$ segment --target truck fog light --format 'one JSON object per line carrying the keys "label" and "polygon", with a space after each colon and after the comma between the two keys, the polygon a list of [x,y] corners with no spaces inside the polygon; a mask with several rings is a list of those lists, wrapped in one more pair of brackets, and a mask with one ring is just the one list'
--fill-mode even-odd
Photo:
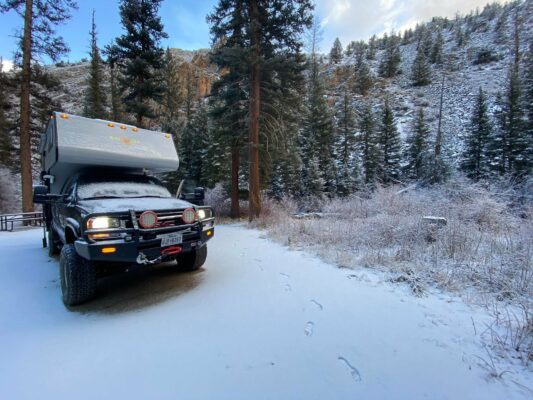
{"label": "truck fog light", "polygon": [[108,254],[117,252],[116,251],[116,247],[105,247],[101,249],[101,252],[104,254]]}
{"label": "truck fog light", "polygon": [[213,235],[213,231],[212,230],[208,230],[206,233],[207,236],[210,237]]}
{"label": "truck fog light", "polygon": [[187,224],[191,224],[195,221],[196,217],[196,213],[194,209],[193,208],[189,208],[185,210],[184,209],[182,216],[183,221]]}
{"label": "truck fog light", "polygon": [[157,225],[158,219],[157,215],[155,212],[151,211],[145,211],[140,215],[139,220],[139,224],[140,224],[142,228],[149,229],[153,228]]}

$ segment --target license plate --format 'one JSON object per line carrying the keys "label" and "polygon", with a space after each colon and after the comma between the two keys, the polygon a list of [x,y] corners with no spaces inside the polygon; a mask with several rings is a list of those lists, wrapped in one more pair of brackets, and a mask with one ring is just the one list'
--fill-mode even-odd
{"label": "license plate", "polygon": [[183,233],[179,232],[180,233],[172,232],[174,233],[163,234],[158,236],[161,240],[161,247],[167,247],[173,245],[182,243],[183,239]]}

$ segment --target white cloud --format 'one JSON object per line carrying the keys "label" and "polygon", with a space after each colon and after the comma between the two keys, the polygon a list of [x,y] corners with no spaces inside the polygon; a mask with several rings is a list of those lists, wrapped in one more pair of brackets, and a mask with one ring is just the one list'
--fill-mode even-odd
{"label": "white cloud", "polygon": [[413,26],[418,22],[425,22],[435,16],[452,17],[458,12],[465,14],[478,7],[482,8],[489,0],[316,0],[316,12],[324,21],[324,39],[323,48],[329,49],[337,36],[345,47],[351,40],[366,40],[374,34],[379,35],[393,29],[397,31]]}
{"label": "white cloud", "polygon": [[7,59],[3,59],[2,57],[1,61],[2,69],[3,72],[11,71],[12,70],[14,65],[12,61]]}

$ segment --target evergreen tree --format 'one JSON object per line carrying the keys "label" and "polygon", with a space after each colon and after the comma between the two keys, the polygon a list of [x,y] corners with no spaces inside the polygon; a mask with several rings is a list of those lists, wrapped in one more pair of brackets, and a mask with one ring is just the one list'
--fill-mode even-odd
{"label": "evergreen tree", "polygon": [[342,59],[343,50],[342,45],[339,39],[340,38],[336,38],[330,52],[330,62],[334,64],[338,64]]}
{"label": "evergreen tree", "polygon": [[391,78],[395,76],[400,72],[399,67],[401,60],[401,56],[399,46],[399,38],[392,34],[390,38],[384,37],[385,46],[385,50],[379,65],[379,75],[386,78]]}
{"label": "evergreen tree", "polygon": [[169,36],[163,31],[163,25],[158,13],[162,0],[121,0],[120,7],[121,20],[125,33],[116,39],[115,45],[118,56],[118,61],[121,72],[120,79],[121,87],[124,95],[123,100],[126,110],[135,115],[136,123],[139,127],[146,127],[145,120],[156,117],[152,103],[161,101],[165,89],[162,80],[162,71],[164,64],[164,51],[160,45],[160,40]]}
{"label": "evergreen tree", "polygon": [[207,182],[202,175],[205,170],[204,164],[207,160],[207,150],[209,139],[208,114],[206,106],[201,103],[186,125],[184,130],[180,138],[179,145],[181,160],[180,164],[181,176],[191,179],[198,185],[202,185]]}
{"label": "evergreen tree", "polygon": [[97,42],[97,35],[95,19],[95,12],[93,9],[92,20],[92,25],[90,33],[91,40],[90,47],[90,64],[89,77],[87,81],[88,86],[85,95],[85,103],[84,116],[91,118],[96,118],[105,119],[107,115],[105,108],[106,98],[105,91],[102,85],[103,83],[103,66],[99,48]]}
{"label": "evergreen tree", "polygon": [[408,178],[419,180],[425,178],[427,175],[428,171],[427,171],[429,159],[429,128],[426,122],[425,116],[423,108],[419,108],[414,124],[412,134],[407,139],[407,146],[406,157],[407,163],[406,170]]}
{"label": "evergreen tree", "polygon": [[355,191],[359,176],[355,151],[355,118],[352,107],[351,100],[346,89],[345,89],[341,104],[337,112],[336,134],[337,140],[335,153],[337,161],[337,193],[344,196],[348,195]]}
{"label": "evergreen tree", "polygon": [[374,81],[374,77],[366,60],[364,54],[364,46],[359,45],[355,47],[354,52],[356,58],[355,69],[355,77],[354,88],[355,92],[362,95],[366,95],[373,85]]}
{"label": "evergreen tree", "polygon": [[442,56],[443,58],[443,42],[444,44],[442,33],[442,29],[438,29],[437,36],[433,44],[432,50],[431,51],[431,55],[430,59],[433,64],[441,65],[443,61]]}
{"label": "evergreen tree", "polygon": [[165,91],[163,96],[161,105],[162,105],[161,115],[162,129],[165,131],[170,132],[176,136],[180,130],[182,126],[179,113],[183,103],[182,90],[179,73],[179,64],[175,57],[172,54],[169,48],[167,48],[165,54],[163,76]]}
{"label": "evergreen tree", "polygon": [[380,137],[379,142],[381,150],[382,156],[381,162],[382,166],[382,179],[383,183],[397,183],[400,176],[401,146],[401,142],[399,134],[397,130],[396,123],[393,111],[390,106],[388,99],[386,98],[382,111],[380,130]]}
{"label": "evergreen tree", "polygon": [[411,79],[414,86],[424,86],[431,83],[431,67],[425,54],[422,48],[419,49],[413,63],[411,71]]}
{"label": "evergreen tree", "polygon": [[376,56],[377,42],[376,44],[377,40],[376,35],[374,35],[369,39],[368,46],[366,56],[368,60],[374,60]]}
{"label": "evergreen tree", "polygon": [[[214,43],[223,41],[240,31],[245,45],[222,45],[222,47],[233,48],[235,54],[239,53],[240,57],[226,58],[228,66],[244,65],[249,71],[248,157],[249,167],[249,216],[251,220],[259,216],[261,211],[260,188],[260,132],[265,123],[266,117],[262,111],[262,94],[265,90],[265,81],[262,77],[269,77],[275,88],[282,94],[284,90],[280,83],[290,83],[300,72],[299,52],[302,45],[300,37],[305,28],[311,26],[312,18],[310,14],[313,8],[311,0],[292,0],[288,1],[268,0],[252,0],[246,3],[236,0],[220,0],[213,13],[209,15],[208,20],[211,24],[211,31]],[[279,73],[284,77],[279,79],[272,79]]]}
{"label": "evergreen tree", "polygon": [[56,34],[55,27],[70,18],[70,11],[78,6],[75,0],[1,0],[0,5],[0,13],[14,11],[24,19],[24,28],[21,34],[17,34],[21,47],[16,56],[16,60],[22,59],[20,83],[20,108],[19,129],[20,163],[22,194],[22,206],[23,212],[33,212],[33,189],[31,139],[32,139],[31,122],[30,118],[32,111],[31,106],[32,68],[38,58],[43,55],[48,56],[52,61],[56,61],[64,54],[68,52],[68,48],[62,38]]}
{"label": "evergreen tree", "polygon": [[529,138],[529,151],[528,156],[530,160],[533,155],[532,150],[532,145],[531,140],[533,140],[533,41],[531,41],[529,45],[529,50],[526,56],[523,60],[524,74],[524,94],[523,98],[524,108],[526,116],[526,137]]}
{"label": "evergreen tree", "polygon": [[518,67],[511,66],[508,79],[508,85],[505,98],[503,112],[503,128],[507,142],[506,158],[508,163],[507,167],[507,171],[518,176],[528,173],[529,165],[531,161],[528,154],[531,150],[530,145],[531,139],[527,137],[526,126],[524,118],[522,84],[520,78]]}
{"label": "evergreen tree", "polygon": [[14,162],[14,149],[10,129],[10,123],[6,114],[10,107],[9,105],[7,91],[8,87],[7,82],[7,77],[3,70],[3,64],[0,58],[0,166],[12,167]]}
{"label": "evergreen tree", "polygon": [[120,72],[118,69],[118,64],[119,56],[117,48],[111,43],[105,47],[104,54],[107,59],[106,61],[109,67],[110,79],[109,85],[110,87],[110,101],[111,111],[110,116],[113,121],[122,121],[123,111],[122,103],[121,99],[122,95],[119,80]]}
{"label": "evergreen tree", "polygon": [[362,111],[359,128],[361,133],[360,139],[362,150],[362,163],[364,171],[364,179],[366,184],[372,184],[377,180],[380,173],[380,167],[381,153],[379,147],[379,139],[377,136],[376,125],[372,109],[370,106],[365,106]]}
{"label": "evergreen tree", "polygon": [[[303,142],[301,147],[302,151],[302,159],[304,162],[304,186],[308,190],[322,186],[312,182],[311,180],[316,178],[317,172],[321,177],[320,182],[324,182],[323,190],[331,195],[335,193],[335,182],[336,178],[334,160],[334,148],[333,126],[330,109],[325,99],[325,91],[323,82],[319,72],[319,65],[316,59],[316,55],[312,55],[310,76],[307,96],[305,102],[306,109],[304,114],[302,138]],[[319,167],[318,172],[310,170],[316,166],[309,164],[310,160],[315,160]],[[311,191],[307,194],[319,194]]]}
{"label": "evergreen tree", "polygon": [[469,178],[477,181],[485,177],[489,169],[489,160],[486,158],[489,152],[488,147],[488,141],[491,135],[491,124],[488,115],[486,96],[480,87],[472,117],[470,129],[466,138],[465,149],[461,166]]}
{"label": "evergreen tree", "polygon": [[489,172],[500,175],[505,174],[508,161],[507,153],[508,143],[506,136],[504,106],[504,102],[501,93],[497,93],[495,101],[495,109],[494,113],[495,125],[495,129],[492,130],[492,134],[488,138],[486,150]]}

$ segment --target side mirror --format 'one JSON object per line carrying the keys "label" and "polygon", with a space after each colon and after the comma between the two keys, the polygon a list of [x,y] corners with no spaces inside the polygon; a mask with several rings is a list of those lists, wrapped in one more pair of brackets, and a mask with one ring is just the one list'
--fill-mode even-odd
{"label": "side mirror", "polygon": [[48,187],[44,185],[37,185],[33,186],[33,202],[36,204],[43,204],[49,201],[48,193]]}
{"label": "side mirror", "polygon": [[197,200],[204,200],[205,198],[205,189],[202,187],[196,187],[194,191],[196,201]]}

